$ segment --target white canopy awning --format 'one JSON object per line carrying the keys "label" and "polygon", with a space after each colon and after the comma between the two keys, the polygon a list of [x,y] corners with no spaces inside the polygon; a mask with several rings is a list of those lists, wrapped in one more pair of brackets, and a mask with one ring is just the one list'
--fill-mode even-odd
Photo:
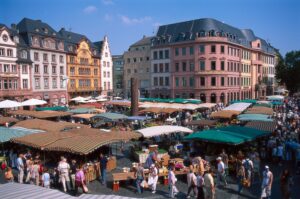
{"label": "white canopy awning", "polygon": [[170,103],[165,103],[147,102],[143,102],[143,104],[138,107],[141,108],[170,108],[182,110],[195,110],[201,108],[211,108],[215,106],[217,104],[212,103],[194,104],[188,104]]}
{"label": "white canopy awning", "polygon": [[251,107],[251,103],[246,103],[242,102],[240,103],[236,103],[232,104],[222,110],[238,111],[242,112],[242,111],[246,110],[250,105]]}
{"label": "white canopy awning", "polygon": [[86,98],[79,96],[78,97],[72,98],[71,101],[81,101],[86,100]]}
{"label": "white canopy awning", "polygon": [[265,97],[269,100],[283,100],[284,98],[284,96],[278,95],[274,95],[270,96]]}
{"label": "white canopy awning", "polygon": [[185,127],[179,126],[163,125],[165,126],[155,126],[142,129],[136,131],[140,133],[145,137],[150,137],[162,135],[167,134],[182,132],[186,133],[190,133],[194,132],[190,129]]}
{"label": "white canopy awning", "polygon": [[5,101],[1,101],[0,104],[0,108],[11,108],[20,107],[21,105],[21,103],[15,101],[9,100],[3,100]]}
{"label": "white canopy awning", "polygon": [[47,102],[43,100],[36,99],[32,98],[34,99],[30,99],[25,101],[20,104],[23,106],[29,106],[42,105],[47,104]]}

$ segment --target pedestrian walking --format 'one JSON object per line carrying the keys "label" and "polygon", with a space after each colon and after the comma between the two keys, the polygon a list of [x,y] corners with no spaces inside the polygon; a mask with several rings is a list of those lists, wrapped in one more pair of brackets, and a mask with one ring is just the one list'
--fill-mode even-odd
{"label": "pedestrian walking", "polygon": [[158,179],[158,170],[156,166],[154,165],[156,164],[152,164],[150,167],[150,171],[148,181],[148,186],[150,186],[152,190],[152,193],[155,194],[156,192],[156,187]]}
{"label": "pedestrian walking", "polygon": [[222,149],[222,153],[220,154],[220,158],[221,157],[224,164],[225,170],[225,174],[228,175],[229,174],[228,171],[228,163],[229,159],[227,154],[226,153],[225,149]]}
{"label": "pedestrian walking", "polygon": [[282,195],[282,199],[290,199],[291,195],[291,190],[293,183],[292,177],[291,176],[289,172],[289,170],[285,169],[281,176],[280,181],[280,186]]}
{"label": "pedestrian walking", "polygon": [[50,188],[50,174],[48,172],[48,168],[46,167],[44,167],[42,176],[41,180],[42,178],[42,186],[46,188]]}
{"label": "pedestrian walking", "polygon": [[136,181],[135,181],[137,189],[138,194],[141,194],[143,191],[143,186],[142,188],[141,184],[145,178],[144,171],[144,167],[143,169],[142,163],[139,163],[137,169],[136,167],[135,175]]}
{"label": "pedestrian walking", "polygon": [[273,175],[269,168],[266,164],[265,169],[263,173],[262,188],[262,190],[261,199],[270,199],[271,197],[271,191],[273,180]]}
{"label": "pedestrian walking", "polygon": [[220,186],[222,180],[224,183],[224,187],[228,186],[227,185],[226,177],[225,168],[225,164],[223,162],[221,157],[218,157],[217,160],[217,185]]}
{"label": "pedestrian walking", "polygon": [[88,191],[86,184],[85,176],[83,170],[83,166],[81,165],[82,166],[78,166],[76,170],[75,179],[75,195],[79,194],[78,193],[78,188],[80,187],[82,189],[83,193],[89,192]]}
{"label": "pedestrian walking", "polygon": [[204,188],[204,177],[199,173],[198,172],[197,179],[197,188],[198,190],[197,199],[205,199]]}
{"label": "pedestrian walking", "polygon": [[195,174],[194,175],[193,167],[194,166],[190,165],[189,173],[187,175],[188,190],[187,194],[187,198],[190,198],[191,197],[190,194],[193,189],[194,197],[198,196],[197,195],[197,178]]}
{"label": "pedestrian walking", "polygon": [[205,173],[204,178],[205,195],[206,199],[214,199],[215,197],[215,187],[214,180],[212,176],[212,170],[210,169],[209,168],[208,172]]}
{"label": "pedestrian walking", "polygon": [[60,182],[62,183],[64,192],[68,192],[66,191],[71,189],[69,189],[70,185],[69,187],[70,182],[69,173],[70,166],[67,162],[66,158],[62,157],[61,156],[61,161],[60,161],[58,166],[59,178]]}
{"label": "pedestrian walking", "polygon": [[101,184],[106,186],[106,171],[108,159],[101,153],[100,156],[100,180]]}
{"label": "pedestrian walking", "polygon": [[178,193],[179,192],[176,186],[177,179],[174,172],[175,171],[175,167],[173,164],[170,168],[168,175],[169,190],[169,194],[171,198],[174,198]]}
{"label": "pedestrian walking", "polygon": [[76,176],[77,165],[76,160],[73,159],[71,162],[70,167],[70,177],[72,185],[72,189],[75,190],[75,174]]}
{"label": "pedestrian walking", "polygon": [[24,167],[23,158],[23,154],[19,154],[19,158],[18,156],[16,163],[17,161],[18,176],[18,182],[22,184],[23,183],[24,175]]}
{"label": "pedestrian walking", "polygon": [[245,179],[245,169],[242,163],[240,162],[238,162],[238,166],[237,179],[238,189],[238,193],[239,195],[242,191],[242,187],[243,188],[246,177]]}
{"label": "pedestrian walking", "polygon": [[38,160],[34,160],[30,173],[32,174],[30,174],[31,178],[31,183],[36,185],[39,186],[40,174],[39,175],[40,166]]}
{"label": "pedestrian walking", "polygon": [[253,169],[254,168],[253,165],[252,159],[251,161],[248,157],[247,159],[242,161],[243,167],[244,165],[245,173],[245,177],[247,182],[247,186],[250,187],[251,185],[252,179]]}

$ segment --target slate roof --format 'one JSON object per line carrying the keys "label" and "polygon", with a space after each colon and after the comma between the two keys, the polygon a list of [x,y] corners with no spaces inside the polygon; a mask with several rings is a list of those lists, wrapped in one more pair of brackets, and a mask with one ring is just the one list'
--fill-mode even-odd
{"label": "slate roof", "polygon": [[151,43],[151,39],[155,38],[151,36],[152,37],[148,37],[144,36],[142,39],[136,42],[129,47],[141,46],[146,45],[150,45]]}
{"label": "slate roof", "polygon": [[93,42],[93,43],[99,51],[100,53],[102,51],[103,43],[103,41],[96,41],[98,42]]}
{"label": "slate roof", "polygon": [[[51,26],[46,23],[45,23],[40,20],[34,20],[27,18],[23,18],[17,25],[17,29],[18,29],[20,34],[25,33],[30,33],[37,34],[42,36],[53,37],[57,37],[57,33]],[[46,31],[47,29],[47,33]]]}
{"label": "slate roof", "polygon": [[[75,49],[77,48],[77,44],[79,44],[82,40],[86,40],[89,45],[92,52],[95,50],[97,50],[97,52],[96,56],[99,56],[99,52],[100,52],[96,45],[84,35],[69,31],[67,31],[63,28],[58,32],[60,36],[64,41],[65,43],[64,48],[65,46],[65,51],[70,53],[74,53],[74,52],[69,50],[69,46],[71,45]],[[91,55],[95,56],[94,54]]]}
{"label": "slate roof", "polygon": [[229,41],[242,45],[246,47],[251,47],[249,42],[259,39],[261,40],[262,48],[265,51],[269,53],[274,53],[274,48],[264,40],[256,36],[251,29],[246,29],[242,30],[217,20],[210,18],[203,18],[201,19],[197,19],[189,21],[182,22],[160,26],[157,33],[155,38],[152,41],[153,45],[157,45],[169,43],[173,43],[185,41],[195,40],[196,37],[202,34],[208,34],[208,32],[212,31],[219,34],[224,37],[228,37]]}

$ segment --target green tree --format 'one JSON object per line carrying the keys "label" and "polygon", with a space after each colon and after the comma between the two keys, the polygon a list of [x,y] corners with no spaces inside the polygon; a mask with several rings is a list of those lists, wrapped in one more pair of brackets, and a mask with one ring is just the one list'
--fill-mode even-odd
{"label": "green tree", "polygon": [[300,91],[300,51],[291,51],[286,54],[284,59],[278,52],[278,62],[276,66],[276,78],[279,82],[279,84],[284,85],[285,85],[290,92],[293,93]]}

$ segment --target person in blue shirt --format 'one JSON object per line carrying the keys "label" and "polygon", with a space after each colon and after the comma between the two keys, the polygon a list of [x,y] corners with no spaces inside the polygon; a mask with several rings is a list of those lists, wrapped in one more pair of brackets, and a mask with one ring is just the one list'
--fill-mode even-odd
{"label": "person in blue shirt", "polygon": [[106,185],[106,171],[108,159],[101,153],[100,156],[100,176],[101,174],[100,179],[100,181],[102,184],[103,185],[107,186]]}
{"label": "person in blue shirt", "polygon": [[45,166],[44,168],[44,171],[42,177],[43,186],[46,188],[50,188],[50,173],[49,175],[48,170]]}

